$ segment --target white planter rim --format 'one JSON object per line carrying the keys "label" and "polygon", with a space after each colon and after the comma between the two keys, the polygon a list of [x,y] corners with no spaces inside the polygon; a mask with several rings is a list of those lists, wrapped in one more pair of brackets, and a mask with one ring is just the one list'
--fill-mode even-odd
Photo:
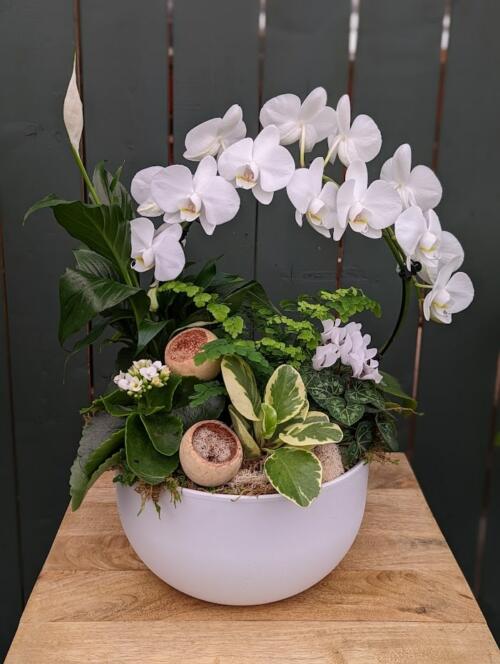
{"label": "white planter rim", "polygon": [[[191,498],[208,501],[216,500],[221,501],[241,502],[246,503],[278,501],[288,500],[278,493],[268,494],[262,494],[253,496],[233,494],[212,493],[188,488],[181,488],[182,493]],[[322,484],[321,491],[322,491],[336,484],[340,484],[359,472],[362,467],[368,462],[361,460],[353,467],[336,478],[327,482]]]}

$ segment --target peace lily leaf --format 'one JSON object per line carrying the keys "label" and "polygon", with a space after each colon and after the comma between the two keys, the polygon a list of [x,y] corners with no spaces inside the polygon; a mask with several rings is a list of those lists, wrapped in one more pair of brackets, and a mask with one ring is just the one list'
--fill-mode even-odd
{"label": "peace lily leaf", "polygon": [[301,507],[306,507],[318,496],[321,488],[322,470],[321,464],[314,454],[306,450],[287,447],[282,447],[275,451],[269,456],[264,465],[265,474],[272,485],[279,493]]}
{"label": "peace lily leaf", "polygon": [[378,385],[379,389],[387,393],[397,397],[402,401],[403,405],[416,411],[417,406],[417,401],[410,396],[405,392],[396,378],[389,374],[381,371],[383,379]]}
{"label": "peace lily leaf", "polygon": [[365,411],[364,405],[352,402],[346,402],[342,397],[332,397],[329,401],[327,406],[326,406],[332,418],[344,425],[350,426],[357,422],[363,415]]}
{"label": "peace lily leaf", "polygon": [[61,308],[59,331],[59,337],[61,344],[70,336],[79,330],[97,314],[119,304],[139,291],[140,289],[107,279],[100,278],[77,270],[67,269],[65,273],[60,280],[60,310]]}
{"label": "peace lily leaf", "polygon": [[223,357],[221,368],[225,386],[234,407],[247,419],[254,421],[258,421],[259,417],[261,402],[254,374],[248,364],[238,356],[234,355],[228,355]]}
{"label": "peace lily leaf", "polygon": [[326,421],[307,422],[292,426],[280,435],[280,440],[284,443],[296,447],[306,447],[340,442],[343,436],[342,431],[337,424]]}
{"label": "peace lily leaf", "polygon": [[74,58],[72,75],[70,79],[63,105],[63,114],[64,122],[71,144],[76,152],[78,152],[81,137],[83,129],[83,107],[78,88],[76,73],[76,57]]}
{"label": "peace lily leaf", "polygon": [[265,439],[271,439],[276,429],[277,423],[277,414],[274,408],[270,405],[266,403],[261,403],[261,413],[260,422],[262,429],[262,434]]}
{"label": "peace lily leaf", "polygon": [[109,457],[88,477],[77,463],[76,459],[71,469],[70,490],[70,494],[72,498],[71,503],[72,510],[75,511],[81,504],[87,492],[102,474],[108,470],[119,464],[122,458],[122,451],[120,450]]}
{"label": "peace lily leaf", "polygon": [[80,248],[73,251],[76,261],[76,266],[78,270],[99,277],[116,281],[120,279],[119,275],[112,262],[94,251],[84,248]]}
{"label": "peace lily leaf", "polygon": [[397,451],[399,448],[396,425],[392,419],[381,414],[377,414],[375,418],[376,424],[381,436],[384,441],[392,451]]}
{"label": "peace lily leaf", "polygon": [[124,219],[132,219],[134,215],[131,198],[126,188],[121,184],[120,179],[123,168],[121,165],[114,174],[107,171],[102,160],[95,167],[92,179],[97,195],[102,204],[109,205],[116,204],[121,208]]}
{"label": "peace lily leaf", "polygon": [[306,400],[306,392],[304,384],[298,371],[290,365],[280,365],[274,372],[267,383],[264,398],[265,403],[273,407],[276,412],[277,424],[288,421],[297,415],[304,407],[304,403]]}
{"label": "peace lily leaf", "polygon": [[128,466],[138,477],[147,481],[151,478],[157,480],[161,480],[170,475],[178,467],[178,455],[166,456],[158,452],[153,446],[139,415],[133,414],[128,417],[126,424],[125,439],[126,458]]}
{"label": "peace lily leaf", "polygon": [[255,458],[259,458],[261,454],[261,451],[259,446],[246,426],[245,421],[235,408],[231,404],[228,408],[233,428],[242,445],[245,457],[250,459]]}
{"label": "peace lily leaf", "polygon": [[168,322],[167,320],[157,321],[152,321],[148,319],[143,319],[138,328],[138,339],[136,353],[138,354],[164,329]]}
{"label": "peace lily leaf", "polygon": [[183,424],[180,418],[161,412],[148,415],[141,415],[141,420],[152,443],[155,449],[163,455],[170,456],[178,452],[183,432]]}

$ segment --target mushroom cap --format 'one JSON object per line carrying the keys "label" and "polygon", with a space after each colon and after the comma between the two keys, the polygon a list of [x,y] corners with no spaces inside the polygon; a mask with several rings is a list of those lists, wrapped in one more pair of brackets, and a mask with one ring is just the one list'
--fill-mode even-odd
{"label": "mushroom cap", "polygon": [[243,461],[243,451],[241,443],[235,433],[225,424],[216,420],[204,420],[193,425],[184,433],[179,450],[180,463],[187,477],[200,486],[213,487],[224,484],[233,478],[239,470]]}
{"label": "mushroom cap", "polygon": [[216,335],[206,328],[197,327],[184,330],[179,333],[170,340],[165,349],[165,363],[173,373],[182,376],[193,376],[201,380],[211,380],[217,376],[220,372],[221,360],[208,360],[199,365],[195,365],[194,358],[204,345],[209,342],[217,339]]}

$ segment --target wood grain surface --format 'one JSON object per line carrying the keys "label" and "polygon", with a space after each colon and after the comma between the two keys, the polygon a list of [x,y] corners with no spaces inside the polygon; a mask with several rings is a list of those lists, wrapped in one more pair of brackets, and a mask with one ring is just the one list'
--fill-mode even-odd
{"label": "wood grain surface", "polygon": [[22,618],[19,629],[6,660],[7,664],[109,663],[214,664],[301,662],[337,664],[428,664],[477,664],[500,662],[498,651],[476,602],[428,508],[404,455],[393,455],[394,463],[371,466],[367,509],[358,539],[338,568],[315,587],[289,600],[256,607],[231,607],[208,604],[175,591],[153,575],[133,553],[120,527],[110,474],[100,480],[77,513],[67,512]]}

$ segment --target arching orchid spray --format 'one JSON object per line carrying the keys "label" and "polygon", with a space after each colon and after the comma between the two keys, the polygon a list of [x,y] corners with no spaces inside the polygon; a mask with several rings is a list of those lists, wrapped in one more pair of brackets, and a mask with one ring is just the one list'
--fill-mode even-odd
{"label": "arching orchid spray", "polygon": [[[423,304],[425,319],[450,324],[453,315],[463,310],[471,303],[474,293],[471,279],[464,272],[456,272],[463,262],[464,252],[458,240],[449,232],[443,231],[435,209],[442,198],[442,187],[434,172],[425,165],[412,166],[411,147],[407,144],[401,145],[382,167],[379,179],[369,183],[366,164],[379,154],[382,143],[381,133],[373,119],[366,115],[359,115],[352,120],[349,96],[343,95],[335,108],[328,106],[326,90],[318,86],[302,101],[294,94],[280,95],[266,102],[260,112],[261,131],[254,139],[247,136],[240,106],[232,106],[223,117],[208,120],[187,133],[185,158],[199,163],[194,175],[186,166],[149,167],[137,173],[132,182],[132,194],[139,205],[138,212],[147,217],[163,216],[163,224],[152,233],[152,224],[142,217],[132,221],[132,256],[136,270],[154,269],[157,279],[174,278],[183,270],[185,260],[178,241],[192,222],[198,221],[207,234],[212,234],[217,226],[233,219],[240,208],[236,189],[250,190],[260,204],[269,205],[275,192],[285,188],[295,212],[295,221],[300,226],[305,222],[327,240],[339,241],[346,232],[357,232],[369,240],[384,239],[397,263],[403,286],[401,310],[393,333],[380,352],[385,352],[395,337],[403,318],[411,288],[415,288]],[[337,159],[346,167],[344,182],[335,182],[326,172]],[[307,165],[306,156],[320,142],[325,142],[325,158],[317,157]],[[298,169],[287,146],[299,142],[300,163]],[[318,350],[314,365],[320,368],[320,360],[330,343]],[[340,350],[336,346],[332,358]]]}

